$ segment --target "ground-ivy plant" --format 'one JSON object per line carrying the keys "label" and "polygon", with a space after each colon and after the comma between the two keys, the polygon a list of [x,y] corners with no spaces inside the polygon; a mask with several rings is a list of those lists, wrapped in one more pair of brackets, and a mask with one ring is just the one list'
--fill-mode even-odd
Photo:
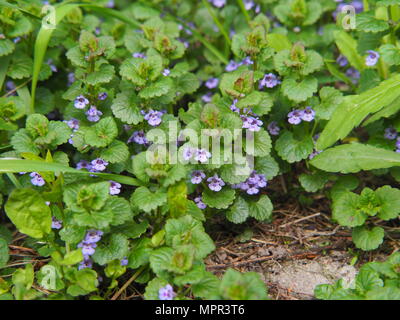
{"label": "ground-ivy plant", "polygon": [[[146,299],[268,299],[268,290],[258,274],[228,269],[220,278],[208,270],[205,259],[216,249],[209,226],[222,217],[225,225],[272,222],[275,201],[281,201],[281,193],[274,188],[282,184],[285,196],[310,205],[316,192],[332,203],[332,222],[351,229],[355,248],[367,251],[377,249],[399,217],[400,122],[399,45],[400,1],[273,0],[95,1],[39,1],[12,0],[0,3],[0,299],[119,299],[131,285]],[[349,293],[338,284],[317,289],[317,298],[330,298],[342,295],[391,298],[395,296],[395,280],[386,273],[373,273],[364,266],[356,280],[363,283]],[[15,241],[35,253],[36,261],[17,261],[8,251]]]}

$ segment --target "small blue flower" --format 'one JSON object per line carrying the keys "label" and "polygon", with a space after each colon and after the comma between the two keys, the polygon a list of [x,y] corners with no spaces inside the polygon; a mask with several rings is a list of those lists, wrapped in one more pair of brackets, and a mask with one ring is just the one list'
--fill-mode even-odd
{"label": "small blue flower", "polygon": [[58,230],[62,228],[62,221],[59,220],[54,217],[52,217],[52,223],[51,227],[52,229],[56,229]]}
{"label": "small blue flower", "polygon": [[261,127],[263,124],[263,122],[257,118],[250,116],[241,116],[242,122],[243,120],[243,124],[242,128],[247,129],[253,132],[257,132],[260,131]]}
{"label": "small blue flower", "polygon": [[148,113],[145,114],[144,119],[147,120],[148,124],[152,126],[157,126],[161,124],[162,120],[163,112],[157,111],[150,109]]}
{"label": "small blue flower", "polygon": [[103,101],[107,99],[108,95],[106,92],[101,92],[103,93],[99,93],[98,96],[98,100]]}
{"label": "small blue flower", "polygon": [[344,67],[348,65],[348,61],[346,57],[342,55],[338,55],[340,56],[336,59],[337,64],[341,67]]}
{"label": "small blue flower", "polygon": [[221,187],[225,186],[225,182],[216,174],[214,176],[207,179],[207,182],[209,182],[208,187],[213,191],[218,192],[223,188]]}
{"label": "small blue flower", "polygon": [[124,257],[121,261],[121,263],[120,261],[121,266],[127,266],[129,261],[128,261],[127,257]]}
{"label": "small blue flower", "polygon": [[211,2],[215,7],[219,8],[223,7],[226,3],[226,0],[209,0],[209,2]]}
{"label": "small blue flower", "polygon": [[159,299],[162,300],[173,300],[176,295],[176,294],[174,291],[172,286],[168,284],[164,287],[159,289]]}
{"label": "small blue flower", "polygon": [[143,145],[148,143],[148,141],[146,138],[146,136],[143,130],[139,130],[141,131],[135,131],[132,135],[128,140],[127,142],[129,143],[134,142],[140,145]]}
{"label": "small blue flower", "polygon": [[206,176],[203,171],[199,170],[196,170],[192,172],[191,177],[191,183],[194,184],[200,184],[202,181]]}
{"label": "small blue flower", "polygon": [[271,73],[267,74],[265,74],[264,78],[261,80],[259,85],[259,89],[261,89],[265,87],[269,88],[273,88],[281,83],[281,82],[275,74]]}
{"label": "small blue flower", "polygon": [[207,162],[208,159],[211,158],[211,153],[204,149],[197,149],[195,152],[195,160],[200,162],[203,163]]}
{"label": "small blue flower", "polygon": [[279,135],[280,131],[280,127],[278,125],[276,121],[272,121],[267,127],[268,130],[270,134],[275,136]]}
{"label": "small blue flower", "polygon": [[103,171],[105,170],[107,165],[108,165],[108,162],[100,158],[98,158],[96,159],[91,161],[91,169],[97,171]]}
{"label": "small blue flower", "polygon": [[194,201],[199,209],[203,210],[208,207],[207,206],[202,200],[202,198],[200,195],[198,198],[197,196],[194,200]]}
{"label": "small blue flower", "polygon": [[315,116],[315,111],[309,106],[305,108],[302,113],[301,118],[303,121],[310,122],[314,120]]}
{"label": "small blue flower", "polygon": [[82,95],[81,95],[77,97],[74,102],[74,107],[78,109],[83,109],[89,104],[89,100]]}
{"label": "small blue flower", "polygon": [[227,72],[231,72],[235,70],[240,66],[239,63],[235,62],[236,61],[231,60],[228,64],[225,69]]}
{"label": "small blue flower", "polygon": [[98,122],[100,119],[100,117],[103,113],[94,106],[92,105],[86,112],[87,117],[88,121],[94,122]]}
{"label": "small blue flower", "polygon": [[208,79],[205,83],[205,86],[210,89],[216,88],[218,86],[219,80],[218,78],[212,78]]}
{"label": "small blue flower", "polygon": [[369,50],[368,52],[367,50],[368,56],[366,58],[366,65],[369,66],[375,66],[377,63],[380,57],[379,53],[375,51],[371,50]]}
{"label": "small blue flower", "polygon": [[79,263],[78,270],[81,270],[87,268],[92,268],[93,264],[92,260],[90,258],[86,257],[85,258],[80,264]]}
{"label": "small blue flower", "polygon": [[297,110],[294,110],[288,114],[288,122],[291,124],[297,125],[301,123],[302,119],[303,111],[301,110],[295,109]]}
{"label": "small blue flower", "polygon": [[87,231],[84,242],[85,241],[87,243],[96,243],[100,241],[104,233],[102,231],[98,230],[90,229],[92,230]]}
{"label": "small blue flower", "polygon": [[131,55],[135,58],[137,58],[146,59],[146,55],[142,53],[138,52],[134,53]]}
{"label": "small blue flower", "polygon": [[109,191],[110,195],[116,195],[120,193],[121,192],[120,188],[121,190],[121,184],[117,182],[113,181],[110,181],[110,186]]}
{"label": "small blue flower", "polygon": [[398,137],[398,133],[396,129],[392,127],[390,127],[385,129],[385,133],[384,137],[389,140],[394,140]]}
{"label": "small blue flower", "polygon": [[170,73],[170,69],[166,68],[165,68],[162,73],[164,76],[168,76]]}
{"label": "small blue flower", "polygon": [[92,243],[83,241],[79,243],[77,247],[82,249],[82,252],[83,256],[90,256],[94,254],[95,252],[95,248],[97,247],[96,243]]}
{"label": "small blue flower", "polygon": [[31,181],[32,185],[38,186],[40,187],[44,185],[45,184],[45,180],[43,178],[40,174],[36,172],[32,172],[31,174],[30,172]]}

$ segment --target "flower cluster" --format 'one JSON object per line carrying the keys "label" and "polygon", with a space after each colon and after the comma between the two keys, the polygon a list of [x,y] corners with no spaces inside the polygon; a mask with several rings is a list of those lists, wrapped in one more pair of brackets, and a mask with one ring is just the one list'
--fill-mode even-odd
{"label": "flower cluster", "polygon": [[264,87],[269,88],[273,88],[280,84],[281,82],[275,74],[271,73],[267,74],[266,73],[262,80],[260,80],[259,84],[259,88],[260,90],[264,88]]}
{"label": "flower cluster", "polygon": [[244,182],[238,184],[232,185],[232,188],[241,190],[246,191],[247,194],[252,195],[258,194],[260,190],[259,189],[265,188],[267,185],[267,181],[264,174],[257,174],[254,170],[250,175],[248,179]]}
{"label": "flower cluster", "polygon": [[209,152],[205,149],[199,149],[188,147],[186,147],[183,151],[182,155],[184,160],[187,161],[188,161],[194,158],[194,160],[199,161],[197,162],[203,163],[207,162],[210,157],[212,156],[210,152]]}
{"label": "flower cluster", "polygon": [[40,174],[36,172],[32,172],[31,174],[30,172],[31,181],[32,185],[38,186],[40,187],[44,185],[45,184],[45,180],[43,178]]}
{"label": "flower cluster", "polygon": [[[95,105],[91,105],[85,113],[87,117],[87,120],[91,122],[98,122],[103,114]],[[85,109],[90,103],[90,102],[85,96],[81,95],[75,99],[74,103],[74,107],[78,109]],[[105,100],[108,97],[107,93],[103,92],[98,95],[98,99],[101,101]]]}
{"label": "flower cluster", "polygon": [[90,258],[95,252],[97,245],[103,235],[103,232],[99,230],[89,230],[86,234],[86,235],[83,241],[82,241],[78,244],[78,248],[81,248],[84,259],[80,264],[78,268],[80,270],[86,268],[91,268],[92,266],[92,261]]}
{"label": "flower cluster", "polygon": [[302,110],[296,109],[292,111],[288,114],[288,121],[290,124],[297,125],[301,123],[303,121],[310,122],[314,120],[315,116],[315,111],[309,106]]}

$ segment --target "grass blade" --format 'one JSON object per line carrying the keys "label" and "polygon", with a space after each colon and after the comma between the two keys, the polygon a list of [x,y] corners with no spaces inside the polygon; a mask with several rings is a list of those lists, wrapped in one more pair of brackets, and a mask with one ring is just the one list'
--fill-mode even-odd
{"label": "grass blade", "polygon": [[[56,163],[51,163],[43,161],[16,159],[4,158],[0,160],[0,173],[32,172],[56,172],[71,173],[85,175],[89,175],[94,173],[81,170],[79,170]],[[122,184],[134,186],[142,186],[141,182],[134,178],[117,174],[99,173],[94,174],[98,177],[107,180],[112,180],[118,182]]]}

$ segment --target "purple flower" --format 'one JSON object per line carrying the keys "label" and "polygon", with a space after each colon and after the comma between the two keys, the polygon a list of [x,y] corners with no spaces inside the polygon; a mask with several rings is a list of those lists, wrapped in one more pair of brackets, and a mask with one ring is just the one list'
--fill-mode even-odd
{"label": "purple flower", "polygon": [[245,0],[243,1],[244,5],[244,6],[247,11],[252,9],[254,7],[255,3],[251,0]]}
{"label": "purple flower", "polygon": [[208,206],[202,201],[202,197],[200,195],[198,198],[197,196],[194,200],[194,201],[199,209],[203,210]]}
{"label": "purple flower", "polygon": [[368,52],[367,50],[368,56],[366,58],[366,65],[369,66],[375,66],[377,63],[380,57],[379,53],[375,51],[371,50],[369,50]]}
{"label": "purple flower", "polygon": [[193,156],[195,152],[195,150],[193,148],[187,147],[183,150],[182,156],[185,161],[186,161],[190,160]]}
{"label": "purple flower", "polygon": [[144,59],[146,58],[146,55],[142,53],[138,52],[134,53],[131,55],[135,58],[139,58]]}
{"label": "purple flower", "polygon": [[348,76],[354,84],[357,84],[358,80],[360,77],[360,72],[354,68],[349,68],[346,72],[346,76]]}
{"label": "purple flower", "polygon": [[83,109],[89,104],[89,100],[82,95],[81,95],[77,97],[74,102],[74,107],[78,109]]}
{"label": "purple flower", "polygon": [[74,131],[78,130],[79,128],[79,120],[78,120],[74,118],[71,119],[67,121],[64,121],[69,127],[70,128]]}
{"label": "purple flower", "polygon": [[68,86],[70,86],[74,83],[72,82],[75,82],[75,76],[73,72],[69,72],[67,76]]}
{"label": "purple flower", "polygon": [[140,145],[147,144],[148,142],[146,138],[145,133],[144,134],[143,130],[139,130],[141,131],[135,131],[132,135],[128,140],[127,142],[129,143],[133,141],[134,142]]}
{"label": "purple flower", "polygon": [[260,89],[264,88],[265,87],[269,88],[273,88],[281,83],[281,82],[277,77],[275,74],[271,73],[267,74],[265,74],[264,78],[260,81],[259,88]]}
{"label": "purple flower", "polygon": [[291,124],[297,125],[301,123],[302,119],[303,111],[301,110],[295,109],[297,110],[294,110],[288,114],[288,122]]}
{"label": "purple flower", "polygon": [[52,71],[53,73],[54,71],[54,73],[58,71],[57,67],[53,64],[53,60],[52,59],[48,59],[47,62],[47,63]]}
{"label": "purple flower", "polygon": [[231,186],[236,189],[238,188],[244,191],[246,191],[247,194],[252,195],[258,194],[260,188],[265,188],[267,185],[267,181],[264,175],[262,174],[257,174],[254,170],[246,181],[236,185]]}
{"label": "purple flower", "polygon": [[86,257],[85,258],[80,264],[79,263],[78,270],[81,270],[87,268],[92,268],[93,264],[92,260],[90,258]]}
{"label": "purple flower", "polygon": [[62,228],[62,221],[59,220],[54,217],[52,217],[52,223],[51,228],[53,229],[57,229],[57,230]]}
{"label": "purple flower", "polygon": [[249,116],[241,116],[243,123],[243,124],[242,128],[247,129],[248,129],[251,131],[256,132],[260,131],[261,127],[263,124],[263,122],[257,118],[256,118]]}
{"label": "purple flower", "polygon": [[309,155],[309,160],[311,160],[316,156],[322,152],[323,151],[319,151],[315,150]]}
{"label": "purple flower", "polygon": [[385,133],[384,137],[389,140],[394,140],[398,137],[398,133],[396,129],[392,127],[390,127],[385,129]]}
{"label": "purple flower", "polygon": [[89,172],[91,169],[91,165],[88,161],[84,160],[82,160],[77,163],[76,169],[80,170],[81,169],[87,169]]}
{"label": "purple flower", "polygon": [[96,108],[96,106],[92,106],[86,111],[87,119],[92,122],[96,122],[100,120],[100,117],[103,113]]}
{"label": "purple flower", "polygon": [[303,121],[310,122],[314,120],[315,116],[315,111],[309,106],[305,108],[302,113],[301,118]]}
{"label": "purple flower", "polygon": [[214,176],[207,179],[207,182],[209,182],[208,187],[209,185],[210,190],[217,192],[218,192],[223,188],[221,187],[225,186],[225,183],[221,178],[220,179],[216,173]]}
{"label": "purple flower", "polygon": [[206,103],[207,103],[211,102],[213,94],[212,92],[210,92],[206,93],[206,94],[202,96],[202,101]]}
{"label": "purple flower", "polygon": [[43,178],[40,174],[36,172],[32,172],[31,174],[30,172],[31,181],[32,185],[38,186],[40,187],[44,185],[45,184],[45,180]]}
{"label": "purple flower", "polygon": [[231,60],[228,64],[225,69],[227,72],[231,72],[235,70],[240,66],[239,63],[235,62],[236,61]]}
{"label": "purple flower", "polygon": [[161,124],[162,120],[163,113],[159,111],[157,111],[150,109],[149,111],[144,117],[145,120],[149,122],[147,123],[152,126],[157,126]]}
{"label": "purple flower", "polygon": [[336,59],[337,64],[341,67],[346,67],[344,66],[348,65],[348,61],[346,57],[342,55],[338,55],[340,56]]}
{"label": "purple flower", "polygon": [[236,106],[236,105],[238,101],[238,99],[234,99],[234,101],[233,101],[231,106],[230,107],[230,108],[233,112],[240,113],[240,109],[237,107]]}
{"label": "purple flower", "polygon": [[164,76],[168,76],[170,73],[170,69],[166,68],[165,68],[162,73]]}
{"label": "purple flower", "polygon": [[209,0],[209,2],[211,2],[215,7],[219,8],[223,7],[226,3],[226,0]]}
{"label": "purple flower", "polygon": [[210,89],[216,88],[218,86],[219,80],[218,78],[212,78],[208,79],[205,83],[205,86]]}
{"label": "purple flower", "polygon": [[200,162],[203,163],[207,162],[208,159],[211,158],[211,153],[204,149],[197,149],[195,153],[195,160]]}
{"label": "purple flower", "polygon": [[100,158],[98,158],[96,159],[91,161],[92,169],[94,169],[96,171],[103,171],[105,170],[107,165],[108,165],[108,162]]}
{"label": "purple flower", "polygon": [[396,145],[396,147],[400,149],[400,138],[397,138]]}
{"label": "purple flower", "polygon": [[121,263],[120,261],[121,266],[127,266],[129,261],[128,261],[127,257],[124,257],[121,261]]}
{"label": "purple flower", "polygon": [[194,184],[200,184],[202,181],[206,176],[203,171],[199,170],[196,170],[192,172],[191,177],[191,183]]}
{"label": "purple flower", "polygon": [[90,256],[94,254],[95,252],[95,248],[97,247],[96,243],[92,242],[90,242],[92,243],[83,241],[78,244],[78,248],[81,248],[82,250],[82,254],[85,256]]}
{"label": "purple flower", "polygon": [[89,243],[96,243],[101,240],[101,236],[102,237],[104,233],[102,231],[98,230],[90,229],[92,230],[87,231],[84,241],[84,242]]}
{"label": "purple flower", "polygon": [[107,99],[108,95],[106,92],[101,92],[103,93],[99,93],[98,98],[98,100],[103,101]]}
{"label": "purple flower", "polygon": [[164,287],[159,289],[159,299],[162,300],[173,300],[176,295],[176,294],[173,290],[172,286],[168,284]]}
{"label": "purple flower", "polygon": [[267,127],[268,130],[270,134],[275,136],[279,135],[280,131],[280,127],[278,125],[276,121],[272,121]]}
{"label": "purple flower", "polygon": [[110,195],[116,195],[120,193],[121,184],[117,182],[111,181],[110,182],[110,186],[109,191]]}

